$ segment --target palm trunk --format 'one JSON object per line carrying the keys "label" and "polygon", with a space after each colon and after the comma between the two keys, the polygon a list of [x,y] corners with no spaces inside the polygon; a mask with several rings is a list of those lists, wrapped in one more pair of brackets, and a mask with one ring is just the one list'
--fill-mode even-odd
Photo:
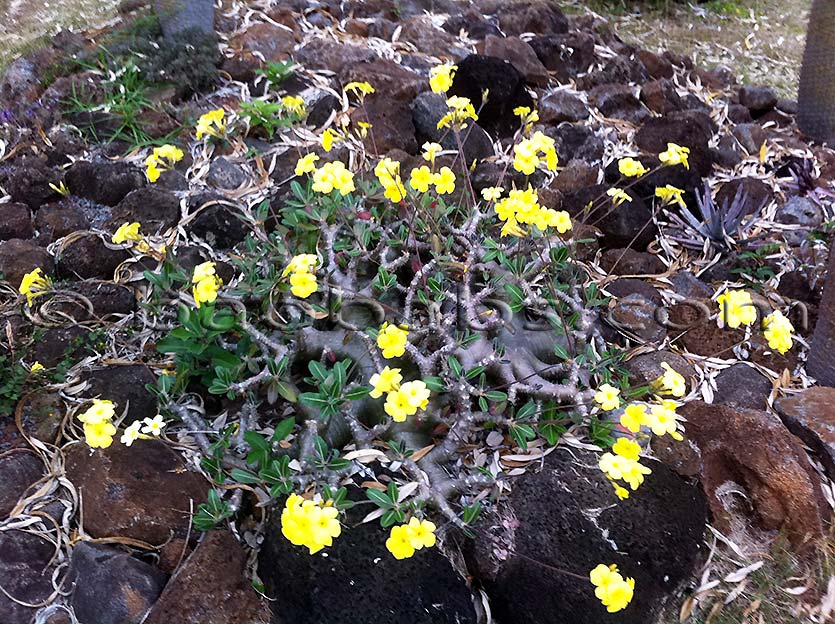
{"label": "palm trunk", "polygon": [[835,0],[814,0],[811,8],[806,43],[800,77],[797,122],[801,131],[816,140],[826,141],[835,139]]}
{"label": "palm trunk", "polygon": [[811,341],[806,367],[807,373],[817,379],[819,385],[835,387],[835,241],[833,241],[830,250],[826,280],[819,308],[819,315]]}

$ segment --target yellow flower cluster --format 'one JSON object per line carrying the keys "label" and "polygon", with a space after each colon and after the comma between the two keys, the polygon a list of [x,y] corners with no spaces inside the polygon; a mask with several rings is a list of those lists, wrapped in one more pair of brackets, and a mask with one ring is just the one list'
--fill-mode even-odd
{"label": "yellow flower cluster", "polygon": [[628,498],[629,492],[616,482],[622,480],[630,486],[633,491],[637,490],[644,480],[645,475],[651,474],[651,470],[640,463],[639,458],[641,447],[636,441],[625,438],[619,438],[612,448],[614,453],[606,452],[600,458],[598,464],[600,468],[614,485],[617,496],[622,499]]}
{"label": "yellow flower cluster", "polygon": [[788,318],[783,315],[781,311],[777,310],[765,317],[763,323],[764,335],[768,342],[769,347],[783,354],[791,349],[793,342],[792,335],[794,331],[794,327]]}
{"label": "yellow flower cluster", "polygon": [[301,118],[306,115],[306,108],[304,99],[299,96],[294,96],[288,95],[281,98],[281,102],[285,109],[291,113]]}
{"label": "yellow flower cluster", "polygon": [[631,196],[621,189],[615,188],[614,187],[607,190],[607,195],[612,198],[613,204],[616,208],[617,207],[626,202],[631,203],[632,199]]}
{"label": "yellow flower cluster", "polygon": [[408,331],[405,325],[400,327],[384,322],[380,329],[377,339],[377,345],[382,351],[383,358],[390,359],[400,357],[404,355],[406,346],[408,339]]}
{"label": "yellow flower cluster", "polygon": [[652,382],[651,386],[658,394],[668,394],[680,398],[686,394],[686,381],[684,377],[676,371],[666,362],[661,362],[660,366],[664,369],[664,373],[654,381]]}
{"label": "yellow flower cluster", "polygon": [[663,399],[660,403],[649,406],[639,403],[630,404],[625,408],[620,420],[621,425],[631,432],[636,434],[640,432],[642,425],[650,428],[654,434],[659,436],[669,434],[675,439],[679,440],[683,439],[678,430],[678,416],[676,412],[677,405],[675,401]]}
{"label": "yellow flower cluster", "polygon": [[86,443],[92,448],[107,448],[113,443],[113,437],[117,431],[116,427],[112,424],[112,420],[115,415],[115,408],[112,402],[107,400],[94,399],[92,406],[77,417],[83,423],[83,427]]}
{"label": "yellow flower cluster", "polygon": [[290,276],[291,293],[297,297],[302,298],[306,298],[311,294],[318,290],[318,285],[315,274],[315,269],[318,263],[318,257],[314,254],[300,254],[293,257],[282,273],[282,277]]}
{"label": "yellow flower cluster", "polygon": [[555,171],[558,163],[558,158],[555,149],[555,140],[538,130],[530,138],[524,139],[514,146],[514,158],[513,165],[514,169],[527,175],[532,175],[544,158],[547,170]]}
{"label": "yellow flower cluster", "polygon": [[434,546],[436,542],[435,530],[437,525],[427,520],[419,520],[413,516],[408,523],[392,527],[389,537],[386,542],[386,546],[389,551],[396,559],[400,560],[412,557],[416,551],[425,547],[430,548]]}
{"label": "yellow flower cluster", "polygon": [[595,587],[595,596],[607,607],[607,611],[611,613],[617,612],[625,608],[633,599],[635,583],[633,578],[624,579],[614,564],[607,566],[601,563],[591,571],[589,577],[591,582]]}
{"label": "yellow flower cluster", "polygon": [[36,298],[46,293],[51,287],[52,283],[50,278],[42,274],[41,268],[37,268],[24,275],[19,286],[19,293],[25,295],[27,299],[27,303],[30,307]]}
{"label": "yellow flower cluster", "polygon": [[470,100],[467,98],[459,96],[453,96],[445,100],[449,110],[439,121],[436,128],[441,129],[450,127],[457,131],[467,127],[467,120],[477,121],[478,117]]}
{"label": "yellow flower cluster", "polygon": [[411,170],[409,185],[415,190],[419,192],[424,193],[429,190],[430,185],[434,185],[435,189],[438,194],[448,194],[453,192],[455,188],[455,177],[454,173],[450,168],[445,166],[440,168],[438,172],[433,173],[428,166],[424,165]]}
{"label": "yellow flower cluster", "polygon": [[620,159],[618,163],[619,171],[624,177],[639,177],[646,174],[649,170],[639,161],[632,158],[628,157]]}
{"label": "yellow flower cluster", "polygon": [[172,168],[178,162],[182,159],[184,155],[182,150],[173,145],[167,144],[160,147],[154,148],[152,154],[147,157],[145,162],[146,166],[146,174],[151,183],[157,182],[162,172]]}
{"label": "yellow flower cluster", "polygon": [[617,409],[620,407],[620,390],[608,384],[603,384],[598,389],[594,396],[595,402],[605,411],[609,411]]}
{"label": "yellow flower cluster", "polygon": [[428,402],[431,393],[424,382],[419,380],[411,381],[401,384],[402,380],[401,369],[397,368],[392,369],[387,366],[380,373],[376,373],[371,377],[370,382],[373,387],[369,395],[373,398],[379,398],[386,393],[386,400],[384,406],[385,411],[395,422],[404,422],[408,416],[414,415],[418,409],[426,409]]}
{"label": "yellow flower cluster", "polygon": [[737,328],[741,325],[750,325],[757,320],[757,311],[751,296],[747,291],[741,290],[728,290],[717,298],[717,302],[720,307],[720,318],[723,323],[731,328]]}
{"label": "yellow flower cluster", "polygon": [[680,146],[674,143],[667,143],[667,150],[659,154],[658,157],[662,164],[671,166],[680,164],[689,170],[689,161],[688,161],[690,149],[686,147]]}
{"label": "yellow flower cluster", "polygon": [[457,66],[450,64],[441,64],[430,69],[430,87],[433,92],[437,94],[445,93],[451,88],[455,72],[457,71]]}
{"label": "yellow flower cluster", "polygon": [[381,160],[376,166],[374,170],[375,174],[383,187],[385,191],[384,196],[392,202],[399,202],[404,200],[406,196],[406,189],[401,178],[400,171],[401,163],[386,157]]}
{"label": "yellow flower cluster", "polygon": [[501,231],[501,237],[509,234],[522,237],[528,234],[519,224],[534,225],[542,231],[546,231],[548,227],[554,227],[561,235],[572,228],[572,224],[569,214],[565,211],[559,211],[539,205],[536,191],[529,187],[525,190],[512,189],[507,196],[496,203],[494,208],[500,220],[505,223]]}
{"label": "yellow flower cluster", "polygon": [[306,500],[296,494],[291,494],[287,500],[281,516],[282,534],[294,545],[307,547],[311,555],[333,544],[333,539],[341,535],[341,526],[338,519],[339,513],[336,508],[328,504]]}
{"label": "yellow flower cluster", "polygon": [[345,167],[344,163],[338,161],[326,163],[319,168],[313,170],[313,182],[312,189],[316,192],[328,194],[335,190],[339,191],[342,197],[355,190],[354,179],[354,174]]}
{"label": "yellow flower cluster", "polygon": [[346,93],[350,92],[355,94],[362,100],[367,95],[375,93],[374,87],[369,83],[364,81],[360,82],[350,82],[344,87],[343,91]]}
{"label": "yellow flower cluster", "polygon": [[199,141],[203,136],[211,136],[217,138],[223,138],[226,130],[225,113],[224,108],[218,108],[204,114],[200,117],[196,126],[196,137]]}
{"label": "yellow flower cluster", "polygon": [[663,205],[669,205],[675,203],[684,208],[687,206],[683,198],[683,190],[671,185],[666,185],[663,187],[657,187],[655,190],[655,196],[662,200]]}
{"label": "yellow flower cluster", "polygon": [[218,290],[222,284],[222,280],[216,275],[215,262],[205,262],[195,266],[192,279],[193,287],[193,296],[195,300],[196,307],[200,307],[201,303],[212,303],[216,300]]}

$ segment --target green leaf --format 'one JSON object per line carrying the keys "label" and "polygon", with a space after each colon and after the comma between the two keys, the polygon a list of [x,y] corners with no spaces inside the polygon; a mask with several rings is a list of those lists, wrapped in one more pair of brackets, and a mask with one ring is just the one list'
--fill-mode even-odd
{"label": "green leaf", "polygon": [[328,371],[326,367],[322,364],[318,362],[311,360],[308,364],[308,368],[315,379],[320,382],[324,382],[328,375]]}
{"label": "green leaf", "polygon": [[295,419],[291,417],[283,420],[277,425],[273,434],[270,439],[271,443],[275,443],[283,440],[291,434],[296,424]]}
{"label": "green leaf", "polygon": [[423,380],[426,385],[428,389],[434,392],[442,392],[446,390],[446,388],[443,379],[439,377],[427,377]]}
{"label": "green leaf", "polygon": [[530,400],[527,403],[517,410],[514,419],[518,421],[523,421],[528,420],[535,414],[537,409],[536,405],[534,401]]}
{"label": "green leaf", "polygon": [[235,482],[246,484],[255,484],[260,483],[261,480],[258,475],[248,471],[236,468],[230,472],[230,476]]}
{"label": "green leaf", "polygon": [[366,490],[366,497],[383,509],[389,509],[393,507],[396,502],[390,498],[387,493],[378,490],[374,488],[370,488]]}
{"label": "green leaf", "polygon": [[489,401],[494,402],[503,402],[508,400],[508,396],[505,392],[497,391],[486,391],[483,396]]}
{"label": "green leaf", "polygon": [[348,400],[356,400],[361,399],[367,396],[370,392],[371,388],[366,386],[362,386],[346,392],[344,396]]}
{"label": "green leaf", "polygon": [[455,356],[449,356],[448,360],[448,364],[452,373],[456,377],[461,377],[463,372],[463,368]]}

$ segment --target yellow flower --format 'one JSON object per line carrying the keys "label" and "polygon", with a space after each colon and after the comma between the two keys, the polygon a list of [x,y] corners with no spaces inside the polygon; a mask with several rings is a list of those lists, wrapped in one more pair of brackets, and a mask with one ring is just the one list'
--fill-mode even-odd
{"label": "yellow flower", "polygon": [[146,174],[147,178],[151,183],[155,183],[159,178],[161,174],[161,170],[159,169],[155,163],[147,163]]}
{"label": "yellow flower", "polygon": [[390,536],[386,542],[386,547],[389,551],[396,559],[400,560],[412,557],[415,553],[415,549],[412,545],[408,525],[398,525],[391,528]]}
{"label": "yellow flower", "polygon": [[669,434],[675,439],[682,439],[682,436],[677,432],[678,418],[675,410],[669,408],[669,404],[666,402],[659,405],[653,405],[651,409],[651,421],[650,425],[654,434],[660,436]]}
{"label": "yellow flower", "polygon": [[353,173],[347,169],[343,163],[339,161],[324,164],[324,165],[314,172],[312,189],[316,192],[327,194],[331,193],[333,190],[337,190],[344,196],[355,190],[353,179]]}
{"label": "yellow flower", "polygon": [[659,154],[658,158],[664,165],[676,165],[680,164],[689,170],[689,164],[688,159],[690,151],[689,148],[672,143],[667,143],[667,150]]}
{"label": "yellow flower", "polygon": [[108,400],[93,399],[93,405],[77,417],[83,423],[91,425],[97,425],[103,422],[110,421],[115,415],[115,408],[113,402]]}
{"label": "yellow flower", "polygon": [[423,159],[433,164],[434,164],[437,153],[443,150],[441,145],[437,143],[433,142],[427,142],[422,145],[423,152],[422,155]]}
{"label": "yellow flower", "polygon": [[436,537],[434,533],[436,529],[436,525],[430,521],[426,520],[420,521],[414,515],[406,526],[411,546],[417,551],[425,547],[430,548],[434,546],[436,542]]}
{"label": "yellow flower", "polygon": [[132,241],[139,241],[143,238],[139,231],[141,226],[139,222],[129,223],[125,222],[117,229],[112,238],[112,242],[115,244],[120,244],[129,240]]}
{"label": "yellow flower", "polygon": [[290,275],[291,293],[296,296],[303,299],[307,297],[318,290],[318,285],[316,277],[314,274],[305,272],[298,272]]}
{"label": "yellow flower", "polygon": [[142,429],[142,434],[151,435],[155,437],[159,437],[165,425],[163,417],[160,415],[156,415],[153,419],[146,417],[143,421],[144,426]]}
{"label": "yellow flower", "polygon": [[167,144],[154,149],[153,154],[157,159],[163,159],[171,164],[178,162],[184,157],[183,151],[175,146],[170,144]]}
{"label": "yellow flower", "polygon": [[299,117],[304,117],[306,113],[306,109],[304,99],[299,96],[294,96],[288,95],[281,98],[282,105],[289,111]]}
{"label": "yellow flower", "polygon": [[731,328],[737,328],[741,325],[750,325],[757,320],[757,311],[753,303],[750,293],[743,290],[728,290],[717,298],[717,302],[720,307],[720,318],[724,324]]}
{"label": "yellow flower", "polygon": [[651,474],[651,470],[647,467],[643,466],[637,459],[631,459],[610,453],[604,453],[601,457],[598,463],[599,468],[604,472],[609,479],[614,480],[622,480],[629,484],[632,490],[637,490],[641,483],[643,483],[645,475]]}
{"label": "yellow flower", "polygon": [[223,107],[203,114],[199,119],[196,128],[196,137],[199,141],[205,135],[209,135],[220,139],[226,130],[225,119],[225,112]]}
{"label": "yellow flower", "polygon": [[31,365],[30,370],[30,372],[34,374],[42,371],[46,369],[45,368],[42,364],[37,361],[36,361]]}
{"label": "yellow flower", "polygon": [[639,459],[641,448],[640,444],[639,444],[633,440],[626,438],[619,438],[612,447],[613,452],[618,456],[625,458],[625,459],[634,461]]}
{"label": "yellow flower", "polygon": [[454,76],[457,69],[457,65],[443,64],[434,67],[430,69],[430,87],[433,92],[439,94],[445,93],[451,88]]}
{"label": "yellow flower", "polygon": [[385,191],[384,196],[392,202],[399,202],[406,198],[406,190],[400,176],[400,162],[386,157],[381,160],[375,167],[374,171]]}
{"label": "yellow flower", "polygon": [[42,275],[42,269],[36,268],[23,276],[19,289],[19,293],[26,296],[28,305],[31,306],[35,298],[44,294],[51,288],[52,282],[47,276]]}
{"label": "yellow flower", "polygon": [[524,118],[531,112],[531,108],[527,106],[519,106],[513,109],[513,114],[520,117]]}
{"label": "yellow flower", "polygon": [[424,193],[428,191],[430,185],[433,181],[434,177],[430,169],[425,165],[424,165],[411,170],[409,185],[417,192]]}
{"label": "yellow flower", "polygon": [[453,192],[455,188],[455,176],[451,169],[445,166],[441,168],[439,172],[434,175],[433,180],[437,194],[448,194]]}
{"label": "yellow flower", "polygon": [[538,130],[530,139],[524,139],[514,146],[514,160],[513,165],[514,169],[528,175],[533,174],[536,168],[540,163],[543,156],[545,158],[546,166],[551,171],[556,170],[558,161],[555,149],[555,140]]}
{"label": "yellow flower", "polygon": [[665,206],[675,203],[679,205],[683,208],[685,208],[686,204],[683,198],[683,190],[671,185],[667,185],[663,187],[659,187],[655,189],[655,196],[660,198]]}
{"label": "yellow flower", "polygon": [[195,266],[193,272],[192,283],[196,284],[197,283],[204,280],[215,277],[216,273],[215,266],[215,262],[207,261]]}
{"label": "yellow flower", "polygon": [[620,485],[615,482],[610,480],[610,482],[613,486],[616,496],[621,500],[625,500],[629,498],[629,491]]}
{"label": "yellow flower", "polygon": [[333,146],[335,136],[332,130],[329,128],[323,132],[321,141],[323,148],[326,152],[330,152]]}
{"label": "yellow flower", "polygon": [[629,404],[624,410],[624,412],[620,419],[620,424],[633,433],[639,432],[642,425],[647,424],[647,418],[648,418],[646,405],[641,404]]}
{"label": "yellow flower", "polygon": [[[548,217],[548,226],[555,227],[560,234],[563,234],[572,229],[573,226],[568,211],[555,211],[552,209],[544,209]],[[539,228],[544,230],[546,228]]]}
{"label": "yellow flower", "polygon": [[307,173],[310,173],[316,170],[315,162],[319,160],[319,156],[314,153],[309,153],[298,160],[294,171],[296,176],[300,176]]}
{"label": "yellow flower", "polygon": [[392,369],[387,366],[379,373],[376,373],[371,377],[369,382],[373,387],[369,395],[373,398],[380,398],[384,393],[399,390],[402,379],[401,369],[397,368]]}
{"label": "yellow flower", "polygon": [[645,168],[641,162],[632,158],[627,157],[619,160],[618,164],[619,172],[626,177],[639,177],[647,173],[650,169]]}
{"label": "yellow flower", "polygon": [[116,427],[109,421],[104,421],[94,424],[84,422],[83,429],[86,443],[92,448],[101,448],[106,449],[113,443],[113,437],[117,431]]}
{"label": "yellow flower", "polygon": [[594,396],[594,399],[604,411],[616,410],[620,405],[620,390],[608,384],[603,384],[598,389]]}
{"label": "yellow flower", "polygon": [[282,273],[282,278],[292,273],[300,273],[312,272],[318,263],[318,257],[314,254],[298,254],[292,258]]}
{"label": "yellow flower", "polygon": [[344,88],[345,93],[352,92],[356,94],[361,98],[366,95],[375,93],[375,89],[367,82],[349,82]]}
{"label": "yellow flower", "polygon": [[430,396],[430,392],[425,383],[420,380],[415,380],[404,383],[400,388],[400,391],[406,398],[410,406],[416,409],[425,409],[428,404],[428,400]]}
{"label": "yellow flower", "polygon": [[162,172],[170,169],[185,156],[183,151],[173,145],[168,144],[154,148],[153,153],[146,158],[146,174],[150,182],[155,183]]}
{"label": "yellow flower", "polygon": [[496,201],[501,198],[504,191],[503,187],[489,187],[482,189],[481,194],[482,198],[486,201]]}
{"label": "yellow flower", "polygon": [[451,96],[446,102],[449,109],[449,112],[443,116],[436,126],[439,129],[450,127],[456,130],[460,130],[467,127],[466,121],[470,119],[476,121],[478,118],[471,101],[467,98],[459,96]]}
{"label": "yellow flower", "polygon": [[409,396],[401,390],[394,390],[387,393],[386,400],[384,404],[384,411],[396,422],[404,422],[407,417],[417,413],[417,408],[411,404]]}
{"label": "yellow flower", "polygon": [[789,319],[783,315],[781,311],[776,310],[763,319],[763,323],[764,335],[768,342],[769,347],[783,354],[792,349],[792,335],[794,328]]}
{"label": "yellow flower", "polygon": [[408,332],[404,325],[403,328],[384,322],[380,329],[377,339],[377,345],[382,351],[383,358],[389,359],[403,356],[407,342]]}
{"label": "yellow flower", "polygon": [[595,587],[595,595],[607,608],[608,612],[613,613],[624,609],[631,601],[634,594],[635,579],[630,578],[624,579],[618,571],[614,564],[607,566],[601,564],[592,570],[589,577],[591,582]]}
{"label": "yellow flower", "polygon": [[631,202],[632,200],[631,196],[624,191],[620,189],[614,187],[607,190],[607,195],[612,198],[614,207],[619,206],[625,202]]}
{"label": "yellow flower", "polygon": [[193,295],[196,307],[199,308],[202,303],[212,303],[216,301],[218,290],[221,284],[220,280],[215,277],[204,279],[193,285]]}
{"label": "yellow flower", "polygon": [[281,516],[282,534],[294,545],[307,547],[311,555],[333,544],[333,539],[341,535],[341,526],[338,519],[339,512],[334,506],[320,502],[308,501],[295,494],[291,494],[287,500]]}
{"label": "yellow flower", "polygon": [[668,393],[676,397],[683,397],[686,393],[686,381],[684,377],[676,371],[666,362],[662,362],[661,365],[665,372],[657,379],[652,384],[654,388],[657,388],[660,393]]}

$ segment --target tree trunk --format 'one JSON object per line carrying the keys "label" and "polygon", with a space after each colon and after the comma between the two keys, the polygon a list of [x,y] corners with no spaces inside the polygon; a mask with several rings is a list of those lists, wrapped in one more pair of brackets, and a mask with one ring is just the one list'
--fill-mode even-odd
{"label": "tree trunk", "polygon": [[818,141],[830,141],[835,139],[835,0],[813,0],[807,31],[807,36],[800,76],[797,123],[802,132]]}
{"label": "tree trunk", "polygon": [[214,33],[214,0],[154,0],[155,11],[159,18],[164,35],[167,40],[175,39],[178,34],[185,30],[194,29],[200,30],[208,35]]}
{"label": "tree trunk", "polygon": [[807,373],[817,379],[819,385],[835,387],[835,240],[833,240],[830,249],[827,272],[822,298],[819,307],[819,315],[811,341],[806,367]]}

